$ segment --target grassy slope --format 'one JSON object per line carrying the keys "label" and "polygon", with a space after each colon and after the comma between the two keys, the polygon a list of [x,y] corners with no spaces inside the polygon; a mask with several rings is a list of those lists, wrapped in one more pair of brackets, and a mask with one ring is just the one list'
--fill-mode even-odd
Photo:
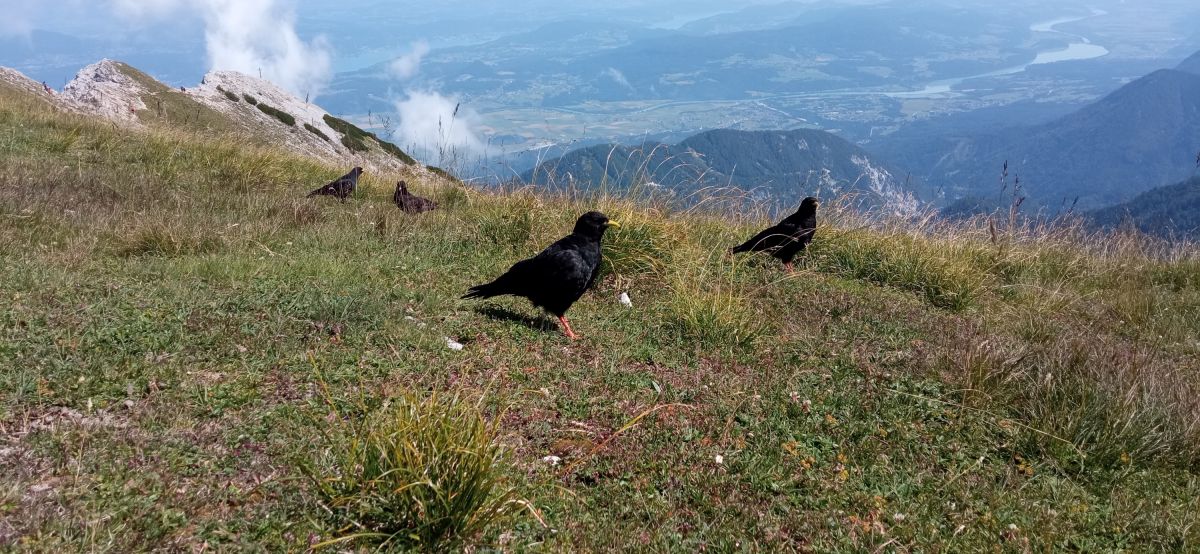
{"label": "grassy slope", "polygon": [[[172,88],[165,85],[141,71],[122,62],[116,62],[122,72],[143,87],[148,92],[141,98],[147,109],[138,112],[137,116],[142,123],[168,130],[184,130],[210,134],[240,134],[239,141],[249,141],[259,146],[270,145],[272,141],[285,140],[284,136],[264,137],[245,132],[242,128],[246,126],[235,121],[235,117],[213,109]],[[413,159],[395,145],[350,125],[361,136],[357,142],[360,147],[359,152],[374,152],[377,156],[396,159],[405,164],[416,163]],[[291,127],[296,125],[294,115],[284,112],[273,106],[265,105],[255,98],[254,107]],[[255,118],[251,118],[252,125],[261,130],[265,127]],[[294,131],[273,129],[272,133],[290,133]],[[330,137],[322,137],[328,142]]]}
{"label": "grassy slope", "polygon": [[228,116],[198,102],[180,91],[167,86],[139,70],[121,62],[115,62],[123,73],[147,91],[142,97],[142,102],[147,106],[146,110],[138,111],[137,116],[142,123],[169,129],[185,129],[203,132],[229,133],[236,130],[237,126]]}
{"label": "grassy slope", "polygon": [[[536,543],[553,550],[846,549],[864,550],[1193,549],[1200,543],[1200,431],[1196,395],[1200,341],[1200,266],[1194,258],[1155,262],[1137,237],[1097,239],[1061,234],[997,247],[969,228],[946,228],[922,236],[895,229],[865,230],[849,215],[835,213],[822,227],[802,273],[787,279],[774,264],[720,254],[763,221],[666,212],[614,198],[587,203],[521,193],[491,195],[426,181],[413,185],[445,208],[419,217],[404,216],[390,204],[391,179],[368,175],[358,198],[344,205],[301,196],[339,171],[240,143],[209,142],[187,134],[139,134],[51,112],[17,95],[0,90],[0,322],[0,542],[43,551],[221,547],[298,548],[334,533],[293,463],[311,453],[330,400],[375,402],[408,391],[451,388],[482,398],[489,414],[502,414],[503,442],[512,449],[509,478],[537,506],[550,528],[525,518],[479,539],[515,548]],[[564,233],[578,213],[595,205],[627,223],[606,239],[607,273],[571,313],[583,340],[570,344],[519,300],[465,303],[456,296]],[[632,311],[615,302],[621,290],[634,297]],[[460,353],[445,348],[446,335],[466,344]],[[565,459],[556,469],[539,460],[550,453]]]}

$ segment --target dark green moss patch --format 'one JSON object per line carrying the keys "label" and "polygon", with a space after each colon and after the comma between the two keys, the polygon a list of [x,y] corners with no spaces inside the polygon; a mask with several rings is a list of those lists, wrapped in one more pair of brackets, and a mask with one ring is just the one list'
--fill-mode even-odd
{"label": "dark green moss patch", "polygon": [[316,135],[327,142],[331,139],[319,129],[312,125],[307,123],[302,126],[310,132]]}
{"label": "dark green moss patch", "polygon": [[378,138],[377,136],[372,135],[383,150],[407,164],[412,164],[416,163],[414,159],[408,155],[398,147],[392,143]]}
{"label": "dark green moss patch", "polygon": [[257,106],[259,110],[274,117],[283,123],[290,126],[295,126],[296,120],[292,115],[264,103],[258,103]]}
{"label": "dark green moss patch", "polygon": [[217,90],[230,100],[234,102],[239,102],[240,100],[236,94],[229,91],[217,85]]}
{"label": "dark green moss patch", "polygon": [[342,144],[351,150],[359,152],[369,150],[365,139],[373,140],[386,152],[407,164],[414,164],[415,160],[395,145],[381,139],[373,133],[368,132],[346,121],[327,114],[323,119],[329,126],[343,135]]}
{"label": "dark green moss patch", "polygon": [[437,166],[427,165],[426,169],[434,173],[435,174],[452,181],[461,182],[458,178],[451,174],[447,171]]}

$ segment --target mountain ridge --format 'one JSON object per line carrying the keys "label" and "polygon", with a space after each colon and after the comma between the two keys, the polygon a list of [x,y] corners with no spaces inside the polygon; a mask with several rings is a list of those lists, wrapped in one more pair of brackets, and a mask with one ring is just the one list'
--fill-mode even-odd
{"label": "mountain ridge", "polygon": [[1132,225],[1142,232],[1163,237],[1185,238],[1193,240],[1200,239],[1200,176],[1195,176],[1180,183],[1156,188],[1142,193],[1127,202],[1096,210],[1088,214],[1088,219],[1099,227],[1110,229],[1126,224]]}
{"label": "mountain ridge", "polygon": [[684,196],[708,187],[736,187],[750,192],[753,197],[788,203],[819,193],[854,193],[867,205],[884,206],[897,214],[913,214],[922,206],[916,190],[909,186],[905,173],[888,163],[879,161],[867,151],[831,133],[812,129],[781,131],[750,131],[718,129],[697,133],[675,144],[647,143],[639,146],[599,145],[578,149],[542,163],[522,176],[525,181],[545,185],[587,189],[606,185],[627,188],[642,185],[665,188],[677,196]]}
{"label": "mountain ridge", "polygon": [[408,168],[424,169],[395,145],[332,115],[318,106],[300,99],[267,81],[233,71],[211,71],[194,87],[171,87],[132,66],[116,60],[103,59],[83,67],[59,92],[39,84],[15,69],[0,67],[0,81],[14,89],[41,99],[61,109],[101,118],[122,126],[136,128],[158,127],[190,130],[210,134],[232,133],[246,136],[255,141],[279,146],[292,152],[339,165],[362,166],[375,171],[390,171]]}
{"label": "mountain ridge", "polygon": [[929,185],[942,187],[949,202],[971,196],[992,196],[1000,190],[1001,167],[1008,162],[1010,182],[1020,175],[1023,191],[1033,206],[1046,207],[1077,202],[1080,209],[1095,209],[1129,200],[1141,192],[1180,181],[1191,172],[1196,151],[1200,148],[1200,74],[1163,68],[1127,84],[1099,100],[1069,114],[1039,125],[1015,127],[990,135],[962,138],[952,142],[928,171]]}
{"label": "mountain ridge", "polygon": [[1198,51],[1176,66],[1176,70],[1192,73],[1200,75],[1200,51]]}

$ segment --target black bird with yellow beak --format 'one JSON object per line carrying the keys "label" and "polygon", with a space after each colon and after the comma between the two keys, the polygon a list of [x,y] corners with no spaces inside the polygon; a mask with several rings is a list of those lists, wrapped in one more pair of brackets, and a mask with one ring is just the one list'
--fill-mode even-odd
{"label": "black bird with yellow beak", "polygon": [[603,213],[592,211],[579,216],[572,233],[554,243],[534,257],[517,262],[506,272],[492,282],[472,287],[462,298],[488,298],[505,295],[524,297],[557,317],[566,335],[572,339],[578,339],[564,314],[594,283],[599,273],[601,262],[601,238],[608,227],[621,227],[617,221],[610,220]]}
{"label": "black bird with yellow beak", "polygon": [[742,244],[731,249],[730,253],[753,252],[767,252],[784,263],[785,268],[790,272],[793,270],[792,261],[797,254],[805,249],[813,239],[817,225],[816,212],[819,202],[815,197],[807,197],[801,203],[797,211],[779,223],[762,231]]}

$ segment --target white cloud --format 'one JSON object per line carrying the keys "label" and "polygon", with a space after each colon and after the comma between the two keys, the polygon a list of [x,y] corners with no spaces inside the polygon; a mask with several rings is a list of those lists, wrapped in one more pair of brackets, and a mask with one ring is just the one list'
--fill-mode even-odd
{"label": "white cloud", "polygon": [[[436,91],[410,89],[405,91],[403,98],[393,102],[399,121],[393,137],[418,157],[428,162],[447,167],[459,166],[483,155],[486,147],[479,135],[481,119],[475,111],[462,105],[458,97],[444,95]],[[419,73],[422,60],[431,51],[428,42],[420,40],[412,43],[409,52],[391,61],[387,67],[387,74],[398,80],[410,79]]]}
{"label": "white cloud", "polygon": [[422,40],[412,43],[409,52],[393,60],[388,66],[388,70],[389,74],[398,79],[404,80],[413,77],[418,73],[422,59],[431,50],[428,42]]}
{"label": "white cloud", "polygon": [[484,154],[485,146],[478,134],[480,116],[469,108],[463,107],[457,98],[445,96],[433,91],[408,91],[405,98],[396,102],[395,107],[400,120],[396,134],[401,143],[411,149],[432,154],[437,158],[428,161],[441,164],[447,163],[447,158],[463,159]]}
{"label": "white cloud", "polygon": [[138,18],[162,18],[185,12],[197,13],[204,19],[207,55],[211,69],[232,70],[255,76],[259,75],[299,96],[314,98],[326,87],[332,76],[332,57],[330,44],[321,36],[307,43],[299,37],[295,28],[295,16],[290,0],[112,0],[118,14]]}
{"label": "white cloud", "polygon": [[33,21],[43,0],[13,0],[5,4],[3,17],[0,17],[0,37],[19,37],[28,38],[33,28]]}

